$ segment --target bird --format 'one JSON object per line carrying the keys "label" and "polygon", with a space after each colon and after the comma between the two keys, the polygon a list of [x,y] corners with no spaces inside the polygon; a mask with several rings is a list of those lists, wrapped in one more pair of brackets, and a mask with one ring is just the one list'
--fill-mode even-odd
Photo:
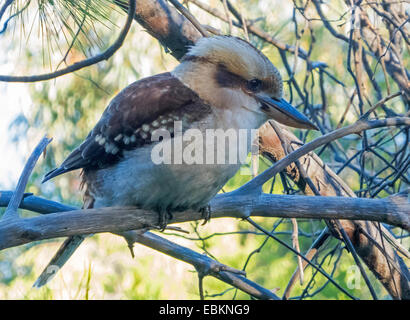
{"label": "bird", "polygon": [[[183,132],[194,129],[203,134],[208,130],[214,129],[240,131],[248,131],[257,129],[268,120],[272,119],[291,127],[317,130],[316,125],[283,98],[283,82],[279,71],[262,52],[246,40],[232,36],[214,36],[200,38],[187,52],[178,65],[171,71],[141,79],[129,85],[117,94],[109,103],[98,122],[81,144],[70,153],[60,166],[45,175],[44,182],[70,171],[82,169],[82,184],[84,188],[84,208],[93,208],[123,206],[134,206],[159,213],[159,225],[164,227],[174,212],[192,209],[205,213],[209,202],[238,170],[242,163],[175,163],[159,164],[153,163],[152,154],[154,148],[166,140],[152,141],[156,129],[163,129],[170,133],[170,140],[176,139],[175,122],[180,121]],[[67,239],[35,283],[36,288],[46,284],[65,263],[85,238],[81,236],[74,236]],[[247,143],[247,153],[251,146]]]}

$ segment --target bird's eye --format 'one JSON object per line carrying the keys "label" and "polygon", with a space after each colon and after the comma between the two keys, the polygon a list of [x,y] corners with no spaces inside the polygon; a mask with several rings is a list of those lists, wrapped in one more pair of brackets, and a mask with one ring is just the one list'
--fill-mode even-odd
{"label": "bird's eye", "polygon": [[261,88],[262,83],[261,80],[257,79],[252,79],[247,82],[247,86],[248,90],[253,91],[251,92],[256,92],[260,90]]}

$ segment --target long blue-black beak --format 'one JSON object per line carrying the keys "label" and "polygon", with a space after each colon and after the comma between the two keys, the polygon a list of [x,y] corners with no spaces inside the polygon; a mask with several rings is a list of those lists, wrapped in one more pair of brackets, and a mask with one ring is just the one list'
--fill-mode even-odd
{"label": "long blue-black beak", "polygon": [[264,112],[271,118],[285,125],[297,128],[319,130],[317,126],[310,121],[305,115],[301,113],[294,107],[285,100],[281,99],[272,98],[266,95],[255,95],[256,99],[261,103],[261,107]]}

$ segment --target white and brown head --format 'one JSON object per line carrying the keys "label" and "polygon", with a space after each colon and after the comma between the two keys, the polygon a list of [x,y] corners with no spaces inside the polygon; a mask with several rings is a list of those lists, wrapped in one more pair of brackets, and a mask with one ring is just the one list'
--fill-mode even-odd
{"label": "white and brown head", "polygon": [[193,46],[182,60],[181,64],[174,69],[173,74],[199,94],[202,99],[209,101],[214,107],[229,108],[242,107],[263,115],[268,119],[272,119],[293,127],[311,129],[318,129],[315,125],[283,99],[283,82],[278,70],[262,52],[244,40],[229,36],[216,36],[207,38],[202,38]]}

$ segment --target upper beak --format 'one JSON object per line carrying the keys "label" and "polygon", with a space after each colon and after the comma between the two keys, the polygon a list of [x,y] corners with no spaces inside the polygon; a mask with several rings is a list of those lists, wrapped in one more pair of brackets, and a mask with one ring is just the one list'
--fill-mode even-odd
{"label": "upper beak", "polygon": [[265,113],[271,118],[283,124],[293,127],[297,128],[319,130],[317,126],[310,121],[305,115],[301,113],[284,99],[279,100],[265,95],[255,95],[256,99],[262,104],[262,108]]}

